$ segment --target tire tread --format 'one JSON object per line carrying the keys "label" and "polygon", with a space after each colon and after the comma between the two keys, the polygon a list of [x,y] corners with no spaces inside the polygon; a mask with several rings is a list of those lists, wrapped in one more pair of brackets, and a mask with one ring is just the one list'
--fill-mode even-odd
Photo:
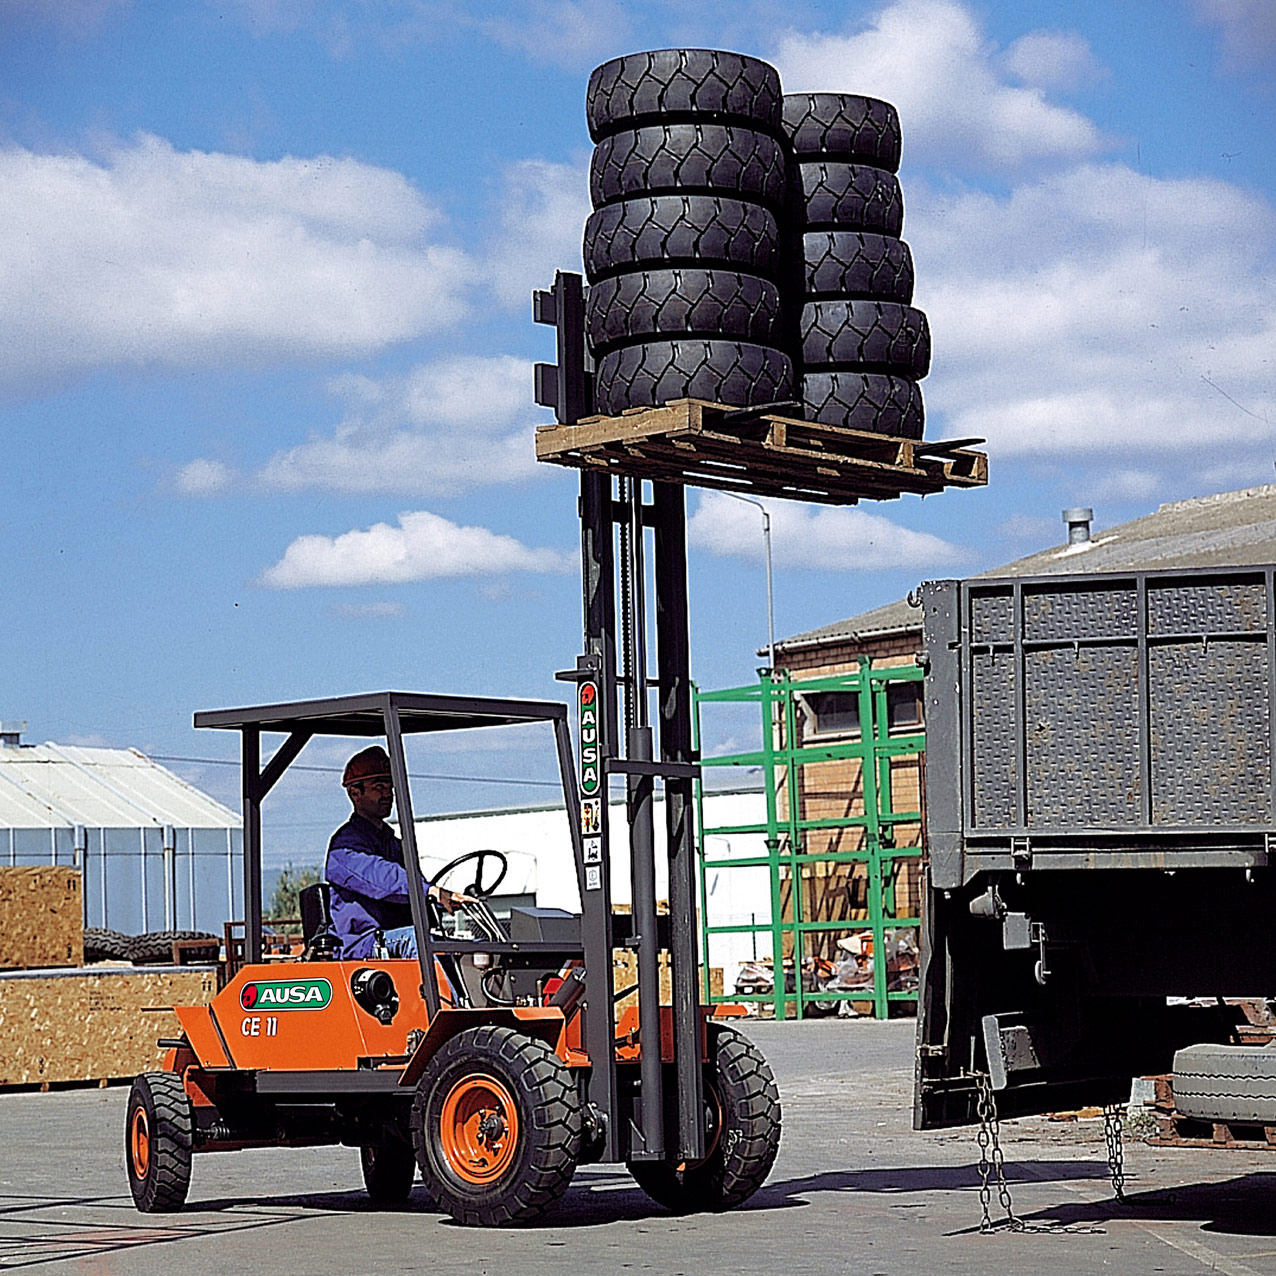
{"label": "tire tread", "polygon": [[674,48],[626,55],[601,64],[590,76],[586,94],[586,117],[591,139],[595,142],[634,122],[687,116],[734,120],[779,133],[782,126],[782,94],[779,75],[772,66],[756,58],[727,51]]}
{"label": "tire tread", "polygon": [[595,404],[603,415],[616,415],[632,407],[652,407],[680,398],[696,397],[741,408],[791,398],[794,385],[793,365],[789,356],[777,348],[742,341],[708,338],[690,338],[679,340],[651,341],[622,347],[602,355],[595,372]]}
{"label": "tire tread", "polygon": [[[181,1078],[170,1072],[143,1073],[135,1080],[126,1115],[125,1153],[135,1205],[144,1212],[177,1212],[184,1206],[190,1184],[194,1125],[190,1102]],[[149,1091],[154,1118],[150,1132],[151,1171],[146,1181],[140,1182],[133,1177],[129,1144],[134,1103],[140,1085]]]}
{"label": "tire tread", "polygon": [[748,197],[776,208],[783,206],[787,189],[786,163],[782,146],[773,136],[744,126],[712,123],[673,123],[622,130],[603,139],[594,149],[590,166],[590,195],[595,209],[631,197],[663,193],[705,193]]}

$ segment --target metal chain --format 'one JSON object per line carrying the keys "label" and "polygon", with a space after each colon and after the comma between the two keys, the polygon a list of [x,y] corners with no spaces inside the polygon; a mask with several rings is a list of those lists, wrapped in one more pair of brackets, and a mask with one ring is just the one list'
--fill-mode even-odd
{"label": "metal chain", "polygon": [[[1002,1230],[1018,1233],[1058,1233],[1105,1234],[1104,1227],[1084,1224],[1029,1223],[1014,1214],[1009,1187],[1004,1172],[1004,1156],[1000,1145],[999,1126],[995,1095],[988,1074],[976,1074],[978,1130],[981,1218],[979,1233],[986,1235]],[[1112,1129],[1109,1139],[1109,1164],[1119,1199],[1124,1200],[1120,1118],[1118,1110],[1110,1127],[1105,1109],[1105,1134]],[[993,1221],[991,1215],[992,1182],[995,1178],[999,1204],[1006,1217]]]}
{"label": "metal chain", "polygon": [[[1004,1173],[1004,1155],[1000,1146],[999,1127],[995,1096],[989,1075],[980,1073],[977,1078],[977,1111],[979,1119],[978,1143],[980,1150],[979,1172],[981,1181],[980,1194],[982,1213],[980,1232],[986,1234],[1004,1228],[1017,1232],[1026,1230],[1024,1222],[1014,1214],[1009,1190]],[[990,1176],[995,1177],[999,1201],[1006,1217],[993,1223],[990,1211],[991,1197]]]}
{"label": "metal chain", "polygon": [[1125,1175],[1124,1170],[1122,1110],[1118,1104],[1110,1104],[1103,1107],[1104,1129],[1109,1169],[1115,1197],[1120,1203],[1127,1203],[1124,1188]]}

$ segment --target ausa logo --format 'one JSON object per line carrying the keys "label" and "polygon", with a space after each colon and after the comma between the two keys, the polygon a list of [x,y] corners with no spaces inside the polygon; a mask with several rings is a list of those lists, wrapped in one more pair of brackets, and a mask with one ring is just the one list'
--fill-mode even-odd
{"label": "ausa logo", "polygon": [[581,753],[580,786],[583,795],[592,796],[598,793],[600,788],[600,751],[597,683],[586,681],[580,684],[578,695],[580,747]]}
{"label": "ausa logo", "polygon": [[240,994],[241,1007],[245,1010],[318,1010],[328,1006],[333,995],[328,979],[311,979],[251,982],[244,985]]}

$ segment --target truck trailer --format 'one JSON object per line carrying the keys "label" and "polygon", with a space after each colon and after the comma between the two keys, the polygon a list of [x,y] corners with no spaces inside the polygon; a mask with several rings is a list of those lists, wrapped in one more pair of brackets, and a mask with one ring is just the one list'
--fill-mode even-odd
{"label": "truck trailer", "polygon": [[1177,1068],[1179,1111],[1202,1120],[1276,1122],[1276,1050],[1237,1045],[1235,998],[1264,998],[1276,991],[1276,893],[1272,691],[1276,668],[1276,566],[937,581],[922,586],[927,742],[924,791],[928,859],[913,1124],[920,1129],[975,1123],[991,1097],[1002,1118],[1125,1102],[1133,1077],[1171,1073]]}

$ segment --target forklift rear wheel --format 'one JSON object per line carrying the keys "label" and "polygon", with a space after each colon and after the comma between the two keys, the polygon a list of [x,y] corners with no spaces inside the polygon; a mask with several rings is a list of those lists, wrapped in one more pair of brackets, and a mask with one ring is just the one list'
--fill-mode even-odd
{"label": "forklift rear wheel", "polygon": [[364,1182],[369,1198],[378,1204],[397,1204],[406,1201],[410,1196],[417,1168],[414,1152],[410,1142],[387,1139],[377,1143],[361,1146],[361,1164]]}
{"label": "forklift rear wheel", "polygon": [[504,1226],[531,1222],[562,1196],[572,1177],[581,1153],[583,1121],[576,1085],[561,1061],[545,1043],[508,1027],[491,1025],[469,1029],[448,1040],[429,1062],[417,1088],[412,1115],[413,1140],[424,1183],[438,1206],[465,1225]]}
{"label": "forklift rear wheel", "polygon": [[742,1204],[763,1184],[774,1163],[780,1142],[781,1122],[779,1095],[773,1075],[761,1052],[747,1038],[726,1025],[710,1025],[713,1056],[706,1070],[706,1098],[712,1119],[707,1122],[708,1152],[703,1161],[681,1167],[669,1162],[631,1162],[629,1167],[636,1182],[649,1197],[677,1214],[723,1211]]}
{"label": "forklift rear wheel", "polygon": [[191,1106],[181,1078],[171,1073],[145,1073],[135,1079],[128,1104],[125,1135],[125,1157],[131,1191],[137,1208],[143,1212],[172,1212],[180,1210],[185,1203],[190,1181],[193,1138],[193,1118]]}

